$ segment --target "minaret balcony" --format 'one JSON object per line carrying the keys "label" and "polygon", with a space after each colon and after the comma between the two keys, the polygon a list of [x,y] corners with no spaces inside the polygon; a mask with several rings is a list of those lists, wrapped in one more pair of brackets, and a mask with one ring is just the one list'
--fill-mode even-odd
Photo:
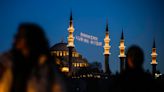
{"label": "minaret balcony", "polygon": [[150,63],[152,64],[158,64],[158,62],[154,61],[152,62]]}
{"label": "minaret balcony", "polygon": [[151,56],[157,56],[159,54],[155,53],[152,53]]}
{"label": "minaret balcony", "polygon": [[125,54],[121,54],[117,57],[126,57],[126,55]]}

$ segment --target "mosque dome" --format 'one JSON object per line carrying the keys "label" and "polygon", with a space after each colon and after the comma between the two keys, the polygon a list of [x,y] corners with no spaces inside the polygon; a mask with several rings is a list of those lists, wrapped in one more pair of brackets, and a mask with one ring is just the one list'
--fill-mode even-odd
{"label": "mosque dome", "polygon": [[[62,41],[63,42],[58,43],[54,45],[49,49],[52,51],[68,51],[69,50],[67,46],[67,43],[66,43]],[[75,52],[76,52],[76,49],[74,47],[72,51]]]}

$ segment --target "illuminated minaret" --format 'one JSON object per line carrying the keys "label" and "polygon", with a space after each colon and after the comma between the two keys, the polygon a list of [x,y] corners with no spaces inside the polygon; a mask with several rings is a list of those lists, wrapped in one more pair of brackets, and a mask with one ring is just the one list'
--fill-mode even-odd
{"label": "illuminated minaret", "polygon": [[119,50],[120,48],[120,56],[119,54],[120,62],[120,73],[122,73],[122,72],[125,68],[125,61],[124,60],[126,56],[125,54],[125,50],[124,39],[123,29],[122,28],[122,32],[121,36]]}
{"label": "illuminated minaret", "polygon": [[156,50],[155,41],[154,39],[152,50],[152,55],[151,53],[152,59],[152,63],[151,61],[152,69],[152,75],[155,76],[156,70],[156,65],[158,64],[156,60],[157,55]]}
{"label": "illuminated minaret", "polygon": [[74,30],[73,23],[72,13],[71,11],[70,20],[69,26],[68,30],[69,34],[67,38],[68,38],[68,42],[67,46],[69,50],[69,62],[68,60],[69,64],[69,75],[73,74],[72,73],[72,50],[74,47],[74,38],[73,34]]}
{"label": "illuminated minaret", "polygon": [[104,46],[104,50],[105,62],[104,61],[105,67],[105,73],[110,74],[111,72],[109,66],[109,55],[111,54],[110,51],[111,46],[109,45],[110,41],[108,27],[108,22],[107,20],[106,27],[106,34],[104,40],[105,45]]}

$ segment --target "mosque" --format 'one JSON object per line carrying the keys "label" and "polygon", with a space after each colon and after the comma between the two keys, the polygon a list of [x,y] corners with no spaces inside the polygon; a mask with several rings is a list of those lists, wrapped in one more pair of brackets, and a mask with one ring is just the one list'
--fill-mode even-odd
{"label": "mosque", "polygon": [[[56,60],[55,60],[57,65],[59,66],[61,67],[59,67],[61,71],[67,73],[69,72],[69,68],[68,65],[69,67],[68,59],[69,59],[68,57],[69,53],[69,49],[67,47],[67,43],[66,43],[63,41],[60,42],[54,45],[50,48],[51,52],[51,56],[52,55],[54,56]],[[86,67],[88,66],[88,62],[87,59],[83,58],[83,56],[79,53],[77,52],[76,48],[73,48],[72,51],[72,65],[74,74],[79,69],[82,67]]]}
{"label": "mosque", "polygon": [[[50,48],[51,52],[51,54],[55,59],[56,63],[61,71],[62,72],[68,75],[68,76],[72,76],[72,74],[74,74],[80,69],[86,67],[90,66],[89,65],[88,61],[79,53],[77,51],[74,44],[74,34],[73,36],[74,28],[73,23],[72,12],[71,12],[69,25],[68,32],[69,33],[67,39],[67,43],[63,41],[60,42],[54,45]],[[110,75],[111,73],[111,71],[109,65],[109,57],[111,53],[110,52],[110,47],[111,49],[110,43],[110,39],[108,26],[108,22],[107,20],[105,32],[104,44],[103,49],[104,47],[104,67],[104,74]],[[122,72],[125,68],[125,56],[126,58],[125,52],[125,48],[124,39],[123,28],[122,31],[120,41],[120,46],[118,46],[118,49],[120,49],[120,55],[119,53],[118,58],[120,58],[120,72]],[[152,66],[152,74],[153,76],[157,75],[156,65],[157,67],[157,63],[158,64],[156,60],[157,54],[156,52],[155,39],[153,43],[151,58],[152,56],[152,62],[150,63]],[[97,75],[100,76],[100,75],[101,74]]]}

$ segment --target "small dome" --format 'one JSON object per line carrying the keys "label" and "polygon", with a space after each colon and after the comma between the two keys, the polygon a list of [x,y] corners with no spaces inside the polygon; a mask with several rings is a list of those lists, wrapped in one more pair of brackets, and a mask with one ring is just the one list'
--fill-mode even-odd
{"label": "small dome", "polygon": [[[68,51],[67,43],[61,42],[59,43],[58,43],[54,45],[49,49],[52,51]],[[73,48],[73,52],[76,52],[76,50],[77,49]]]}

